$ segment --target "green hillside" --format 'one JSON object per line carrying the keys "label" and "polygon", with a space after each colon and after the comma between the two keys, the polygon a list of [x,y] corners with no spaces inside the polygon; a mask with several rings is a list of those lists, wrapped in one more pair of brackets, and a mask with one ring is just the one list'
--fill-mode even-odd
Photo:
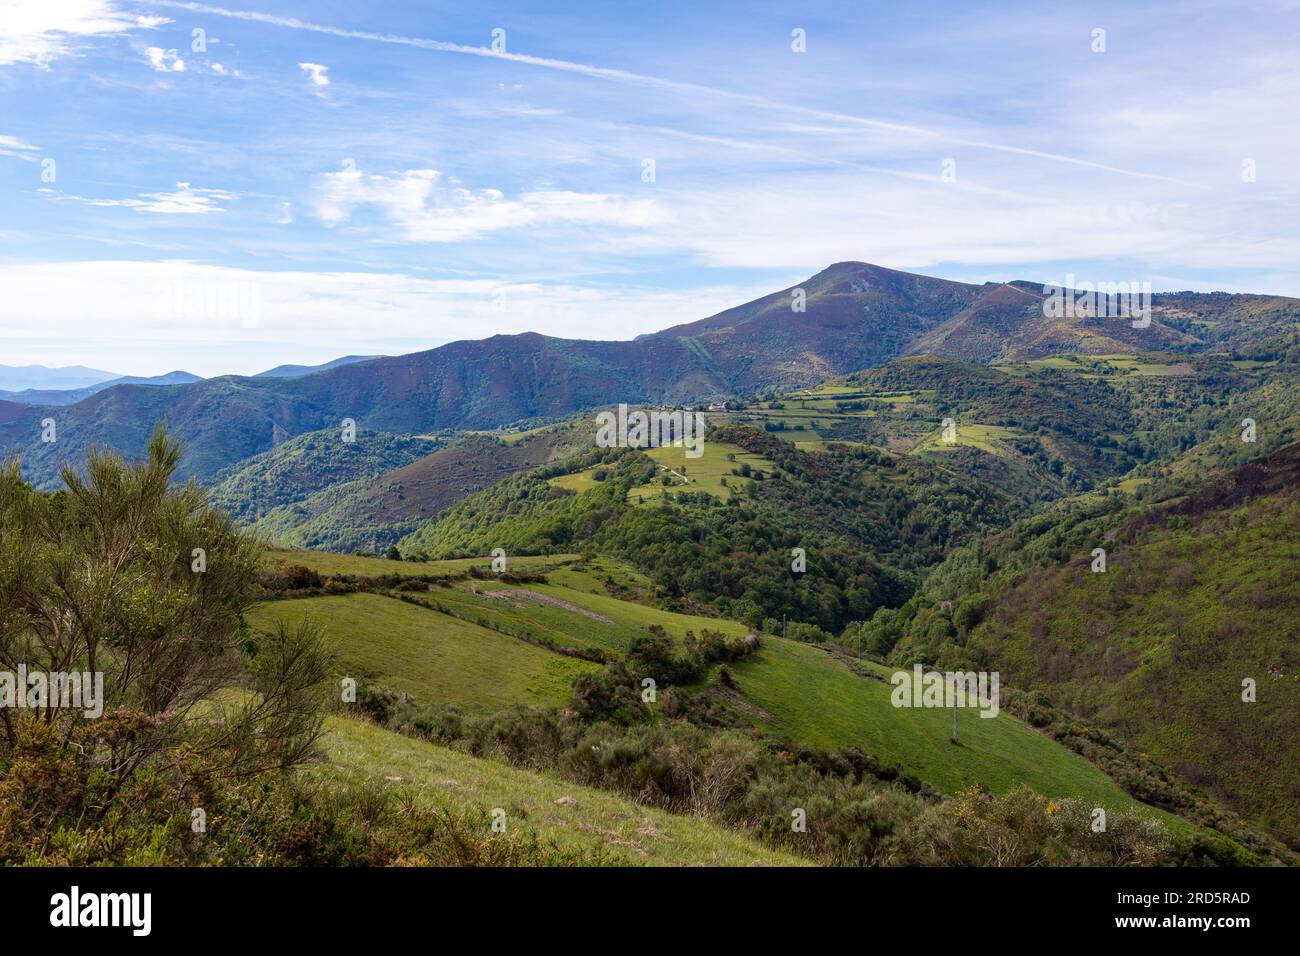
{"label": "green hillside", "polygon": [[571,679],[595,665],[548,652],[486,628],[376,594],[355,594],[263,603],[248,616],[254,629],[272,630],[278,622],[294,625],[303,618],[322,625],[342,674],[436,700],[472,708],[491,709],[522,702],[537,705],[560,704],[568,697]]}
{"label": "green hillside", "polygon": [[[684,447],[667,446],[645,449],[645,456],[656,464],[651,480],[627,490],[628,501],[639,504],[652,502],[681,491],[706,493],[723,501],[747,492],[747,488],[756,478],[760,480],[775,473],[776,464],[761,455],[749,452],[742,446],[721,441],[705,441],[699,457],[691,457]],[[597,465],[586,469],[555,476],[550,479],[552,486],[575,492],[589,491],[609,476],[610,470],[607,465]]]}
{"label": "green hillside", "polygon": [[286,440],[270,450],[250,457],[213,477],[213,503],[241,521],[251,524],[276,508],[302,500],[333,485],[368,478],[410,463],[435,451],[441,443],[436,440],[361,430],[347,442],[340,427],[311,432]]}
{"label": "green hillside", "polygon": [[[1000,669],[1013,685],[1045,692],[1055,705],[1104,727],[1295,846],[1300,840],[1300,744],[1300,659],[1295,648],[1300,592],[1294,569],[1300,565],[1300,446],[1291,446],[1229,474],[1181,490],[1169,482],[1149,487],[1150,503],[1139,506],[1120,498],[1083,500],[1053,515],[1028,519],[1005,533],[955,555],[936,571],[921,594],[897,613],[880,614],[869,630],[873,640],[885,639],[899,663],[921,660],[949,666],[962,660]],[[1096,547],[1106,550],[1106,573],[1091,571]],[[1242,701],[1245,679],[1255,682],[1256,702]]]}
{"label": "green hillside", "polygon": [[474,812],[480,818],[481,838],[490,838],[490,812],[497,807],[505,811],[505,836],[521,830],[562,848],[596,853],[605,865],[700,866],[807,866],[810,859],[770,848],[735,830],[694,816],[668,813],[611,793],[461,753],[382,729],[364,721],[336,717],[329,722],[324,744],[332,778],[337,771],[348,782],[383,786],[387,790],[409,795],[417,803]]}
{"label": "green hillside", "polygon": [[[707,629],[742,638],[747,629],[733,622],[675,613],[557,584],[515,585],[471,579],[453,586],[405,593],[424,607],[372,593],[267,602],[248,618],[254,629],[268,629],[278,621],[295,621],[304,615],[322,623],[345,671],[429,702],[452,703],[471,710],[488,711],[510,703],[561,704],[568,697],[568,680],[596,665],[542,649],[542,642],[622,656],[655,625],[678,641]],[[998,794],[1024,784],[1045,795],[1071,794],[1110,808],[1133,807],[1135,802],[1095,766],[1004,713],[990,720],[968,711],[960,717],[960,745],[951,743],[951,711],[893,707],[885,668],[871,664],[855,674],[854,665],[821,649],[773,636],[764,636],[762,648],[751,658],[730,665],[736,684],[725,695],[743,721],[775,736],[825,749],[855,747],[951,794],[979,782]],[[701,685],[718,687],[716,670]],[[574,578],[591,576],[577,567],[568,573]]]}
{"label": "green hillside", "polygon": [[[917,572],[933,564],[961,539],[1004,524],[1009,510],[1003,496],[931,463],[914,459],[899,460],[867,448],[829,454],[808,454],[763,432],[735,425],[715,428],[708,439],[724,448],[734,445],[763,463],[734,462],[744,490],[724,499],[701,486],[663,487],[660,499],[641,502],[634,493],[661,475],[661,463],[635,451],[602,450],[570,467],[559,465],[512,478],[467,499],[399,543],[402,550],[440,557],[487,553],[499,546],[512,554],[579,550],[621,558],[652,579],[662,601],[677,609],[706,611],[757,626],[782,616],[836,632],[849,620],[879,606],[897,606],[911,593]],[[553,479],[603,462],[608,477],[579,492],[553,485]],[[807,572],[792,572],[794,548],[803,548]]]}
{"label": "green hillside", "polygon": [[[275,545],[348,551],[364,548],[381,551],[454,503],[510,475],[574,455],[590,446],[590,433],[584,422],[566,422],[521,433],[497,435],[471,434],[456,438],[444,447],[431,446],[430,453],[377,470],[363,478],[333,484],[264,512],[253,526],[259,536]],[[248,469],[257,475],[261,470],[255,463]]]}
{"label": "green hillside", "polygon": [[[490,570],[493,560],[492,556],[432,561],[409,559],[399,561],[377,556],[368,556],[302,549],[269,548],[262,553],[261,567],[271,570],[282,570],[292,567],[305,567],[325,577],[341,577],[350,576],[364,578],[395,574],[406,576],[463,574],[474,567],[484,571]],[[508,571],[541,572],[565,565],[576,559],[576,554],[532,555],[507,555],[506,559]]]}
{"label": "green hillside", "polygon": [[[1175,467],[1191,478],[1239,464],[1300,438],[1300,418],[1293,399],[1300,372],[1292,361],[1232,359],[1230,353],[1194,356],[1178,353],[1063,355],[985,366],[937,356],[915,356],[787,393],[767,392],[716,418],[754,424],[806,451],[824,451],[829,442],[869,445],[899,453],[925,456],[1026,502],[1052,500],[1127,479],[1160,475]],[[1247,445],[1238,439],[1244,417],[1258,423],[1258,441]]]}
{"label": "green hillside", "polygon": [[[0,522],[6,531],[0,571],[7,646],[54,647],[50,635],[76,629],[79,659],[91,658],[114,675],[104,723],[57,712],[49,723],[25,712],[10,715],[18,730],[0,742],[0,860],[50,865],[554,865],[623,862],[777,862],[754,844],[829,865],[1104,865],[1262,862],[1268,854],[1140,808],[1091,765],[1008,714],[950,732],[946,712],[920,715],[892,707],[878,670],[827,650],[653,604],[657,583],[630,565],[607,558],[554,556],[498,574],[474,558],[441,564],[269,551],[207,503],[197,486],[171,484],[180,450],[159,433],[144,464],[97,456],[61,496],[46,496],[21,482],[16,463],[0,472]],[[112,623],[113,643],[79,629],[98,614]],[[375,724],[325,723],[330,711]],[[65,587],[85,569],[97,588]],[[132,756],[115,767],[109,740]],[[193,810],[203,810],[207,829],[192,829]],[[1091,826],[1103,806],[1107,829]],[[32,614],[53,601],[56,615]]]}
{"label": "green hillside", "polygon": [[[492,573],[481,558],[433,562],[398,562],[302,552],[269,552],[269,565],[309,564],[373,591],[263,603],[248,619],[257,631],[305,616],[324,623],[329,644],[350,674],[361,675],[365,685],[408,693],[427,706],[455,705],[468,713],[489,715],[513,704],[571,708],[572,681],[580,674],[596,675],[600,662],[638,660],[638,645],[648,634],[663,633],[684,653],[712,632],[738,641],[751,630],[741,623],[654,606],[656,585],[629,564],[610,559],[559,555],[520,559],[511,581]],[[1002,654],[995,663],[1003,679],[1004,711],[990,720],[970,710],[959,713],[957,742],[952,742],[952,710],[893,707],[889,677],[896,668],[856,656],[863,650],[880,652],[877,622],[873,620],[858,643],[854,627],[842,643],[823,648],[765,632],[757,652],[685,680],[670,678],[664,689],[675,687],[698,699],[708,722],[750,729],[769,741],[824,750],[858,752],[955,798],[974,785],[1001,796],[1024,786],[1046,796],[1073,796],[1092,806],[1158,817],[1182,833],[1193,834],[1196,824],[1225,828],[1271,853],[1248,823],[1219,816],[1214,803],[1221,790],[1189,800],[1179,787],[1201,787],[1206,781],[1178,762],[1177,753],[1116,732],[1135,747],[1130,753],[1078,724],[1067,737],[1022,702],[1021,689],[1039,689],[1014,660]],[[915,616],[931,626],[909,631],[893,651],[899,667],[937,657],[916,652],[918,638],[949,617],[930,611]],[[946,651],[937,655],[941,667],[988,667],[989,653],[958,657]],[[991,612],[984,628],[976,628],[968,647],[981,648],[981,637],[1001,627]],[[1135,796],[1185,815],[1185,821],[1139,802]],[[928,591],[894,614],[908,614]],[[1115,727],[1104,715],[1092,714],[1099,726]],[[1057,705],[1079,710],[1053,693]],[[1258,821],[1278,833],[1272,820]]]}

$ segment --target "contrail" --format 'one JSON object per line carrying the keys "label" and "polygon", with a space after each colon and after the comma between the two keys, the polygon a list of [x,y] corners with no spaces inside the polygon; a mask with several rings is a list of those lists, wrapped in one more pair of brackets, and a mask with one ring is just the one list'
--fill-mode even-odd
{"label": "contrail", "polygon": [[918,126],[789,104],[760,96],[618,69],[511,52],[497,52],[487,47],[473,46],[423,38],[408,37],[335,27],[260,12],[235,10],[179,0],[151,0],[152,5],[318,33],[333,36],[513,62],[612,81],[728,99],[770,110],[782,110],[824,120],[934,139],[956,145],[1036,158],[1109,172],[1130,177],[1164,182],[1196,188],[1209,188],[1204,184],[1191,182],[1172,177],[1127,169],[1057,153],[984,141],[966,139]]}

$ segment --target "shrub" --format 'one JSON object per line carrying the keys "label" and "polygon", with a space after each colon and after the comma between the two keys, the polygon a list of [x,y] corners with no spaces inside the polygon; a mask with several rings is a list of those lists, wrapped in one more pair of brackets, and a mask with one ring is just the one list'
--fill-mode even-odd
{"label": "shrub", "polygon": [[[100,675],[103,689],[102,717],[87,720],[80,708],[5,709],[0,742],[0,862],[18,862],[60,851],[88,861],[115,860],[160,827],[170,839],[173,816],[189,812],[194,793],[212,793],[308,761],[320,733],[327,662],[318,632],[307,624],[250,641],[241,617],[252,601],[260,545],[234,528],[229,517],[211,507],[196,485],[171,486],[181,449],[160,430],[150,440],[145,461],[129,464],[108,453],[91,452],[83,476],[70,467],[62,472],[66,490],[47,497],[22,483],[17,462],[0,467],[0,660],[6,669]],[[290,568],[290,581],[315,580]]]}

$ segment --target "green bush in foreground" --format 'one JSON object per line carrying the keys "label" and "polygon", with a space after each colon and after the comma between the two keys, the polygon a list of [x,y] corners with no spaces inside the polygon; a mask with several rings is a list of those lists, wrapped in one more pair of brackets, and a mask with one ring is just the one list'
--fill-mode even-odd
{"label": "green bush in foreground", "polygon": [[[560,849],[529,834],[493,834],[487,809],[464,810],[439,801],[420,802],[409,792],[387,790],[376,784],[351,784],[308,772],[269,775],[239,786],[226,781],[201,795],[207,814],[203,833],[194,833],[193,818],[182,793],[160,772],[139,773],[107,816],[89,827],[66,818],[28,843],[9,830],[0,850],[10,864],[54,866],[122,865],[319,866],[535,866],[599,865],[608,861],[602,850]],[[76,781],[59,775],[45,762],[45,774],[31,777],[47,788]],[[20,768],[29,774],[44,762],[33,752]]]}
{"label": "green bush in foreground", "polygon": [[17,462],[0,467],[0,671],[59,679],[61,690],[35,705],[8,700],[0,712],[0,863],[54,859],[113,863],[141,853],[172,859],[178,851],[171,835],[178,815],[212,814],[225,793],[300,765],[314,755],[324,716],[324,683],[328,670],[319,632],[308,626],[279,630],[251,643],[239,625],[251,602],[259,548],[194,485],[172,486],[181,450],[160,430],[150,440],[146,460],[129,464],[111,454],[93,452],[82,473],[64,469],[66,490],[47,496],[22,483]]}

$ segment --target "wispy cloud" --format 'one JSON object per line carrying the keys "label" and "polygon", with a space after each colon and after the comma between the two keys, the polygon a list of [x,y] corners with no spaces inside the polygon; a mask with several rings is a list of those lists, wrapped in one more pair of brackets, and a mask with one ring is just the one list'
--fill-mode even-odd
{"label": "wispy cloud", "polygon": [[25,159],[35,159],[32,155],[39,148],[14,137],[0,134],[0,156],[14,156]]}
{"label": "wispy cloud", "polygon": [[235,10],[179,0],[158,0],[158,5],[333,36],[478,57],[493,58],[547,69],[579,74],[604,80],[646,86],[698,96],[724,99],[767,110],[777,110],[827,121],[967,147],[1073,165],[1129,177],[1196,187],[1203,185],[1163,174],[1131,169],[1061,153],[954,135],[942,130],[854,114],[807,107],[781,101],[762,95],[730,90],[627,70],[430,39],[347,29],[259,12]]}
{"label": "wispy cloud", "polygon": [[56,58],[76,51],[81,43],[93,37],[125,34],[135,29],[153,29],[171,22],[168,18],[137,16],[120,10],[112,0],[6,0],[0,7],[0,66],[29,62],[43,67]]}
{"label": "wispy cloud", "polygon": [[[431,25],[418,0],[399,0],[338,13],[339,28],[267,13],[164,0],[0,1],[0,44],[31,40],[21,66],[0,66],[0,262],[164,258],[158,275],[243,280],[239,275],[184,270],[255,268],[277,319],[257,333],[158,320],[138,339],[127,315],[149,305],[140,270],[120,263],[42,272],[47,289],[56,284],[70,333],[36,330],[71,349],[95,328],[75,315],[120,310],[106,326],[144,356],[180,338],[216,372],[241,367],[224,348],[248,348],[262,367],[311,357],[313,308],[320,306],[322,355],[404,351],[451,339],[527,329],[614,338],[697,317],[801,280],[836,260],[853,259],[970,281],[1062,278],[1065,273],[1145,279],[1173,276],[1163,287],[1300,293],[1300,189],[1291,173],[1300,130],[1278,119],[1300,95],[1300,72],[1275,38],[1295,33],[1295,15],[1247,0],[1250,17],[1207,2],[1180,24],[1176,0],[1142,6],[1098,0],[1086,16],[1038,9],[1031,0],[999,0],[996,14],[941,0],[922,22],[905,9],[837,0],[810,27],[809,53],[792,54],[779,14],[729,32],[742,0],[683,8],[671,23],[649,22],[624,5],[598,5],[578,19],[506,0],[481,18]],[[131,13],[162,11],[178,22],[149,33]],[[1092,25],[1110,26],[1111,52],[1088,52]],[[256,9],[305,11],[314,5],[248,0]],[[486,46],[496,23],[510,30],[507,49]],[[494,311],[490,289],[508,288],[509,312]],[[155,371],[188,364],[178,345]],[[714,302],[689,290],[730,284]],[[51,72],[32,69],[49,42]],[[40,19],[16,26],[13,8]]]}
{"label": "wispy cloud", "polygon": [[218,203],[238,199],[237,195],[223,190],[195,188],[186,182],[178,182],[174,192],[147,193],[131,198],[91,198],[67,194],[48,188],[39,190],[54,200],[69,200],[95,207],[124,207],[147,213],[175,215],[188,215],[214,213],[225,211]]}

